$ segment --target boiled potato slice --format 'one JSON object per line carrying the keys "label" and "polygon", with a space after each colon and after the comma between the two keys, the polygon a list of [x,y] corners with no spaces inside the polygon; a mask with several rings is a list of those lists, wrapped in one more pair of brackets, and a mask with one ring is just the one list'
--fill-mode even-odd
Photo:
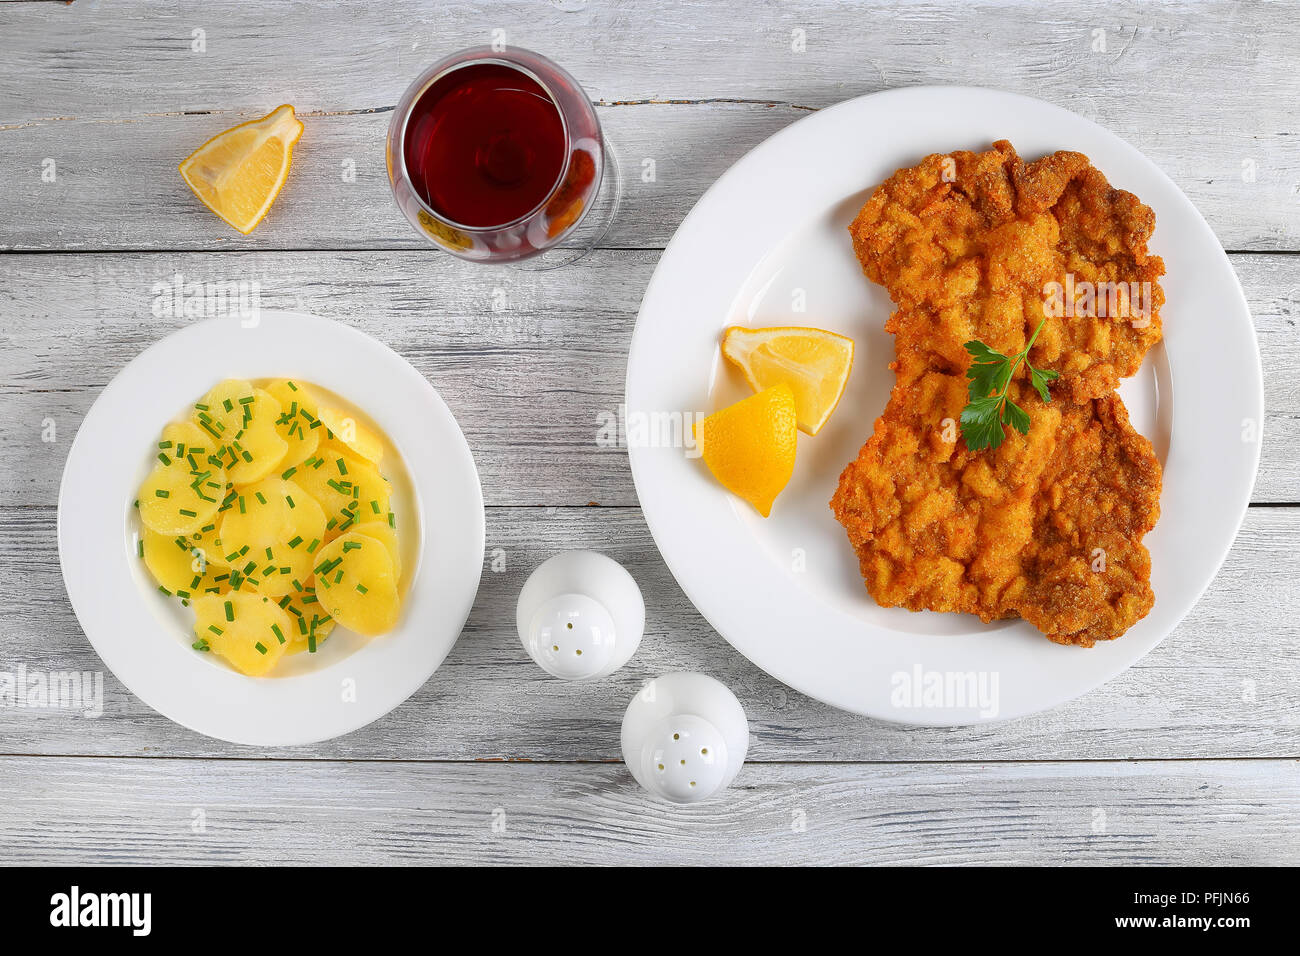
{"label": "boiled potato slice", "polygon": [[294,630],[286,650],[287,655],[313,651],[311,636],[314,632],[316,649],[326,639],[335,626],[334,620],[328,616],[316,598],[313,587],[306,591],[282,598],[279,604],[290,615]]}
{"label": "boiled potato slice", "polygon": [[276,431],[287,444],[287,450],[280,464],[280,469],[288,469],[299,464],[315,452],[326,429],[319,423],[318,408],[315,398],[304,386],[291,380],[281,379],[268,384],[264,390],[279,403],[281,411],[276,421]]}
{"label": "boiled potato slice", "polygon": [[223,549],[221,540],[217,532],[217,526],[221,519],[220,510],[218,517],[204,526],[187,538],[190,549],[197,551],[202,557],[206,565],[214,569],[225,569],[230,566],[225,556],[227,552]]}
{"label": "boiled potato slice", "polygon": [[[219,456],[222,445],[191,421],[182,421],[168,424],[164,427],[159,444],[159,450],[165,452],[169,457],[183,459],[191,469],[200,468],[207,460],[209,456]],[[207,463],[215,467],[214,461]]]}
{"label": "boiled potato slice", "polygon": [[277,379],[266,385],[265,390],[279,401],[285,411],[295,400],[301,411],[306,411],[308,418],[308,424],[319,417],[319,403],[316,395],[308,386],[294,379]]}
{"label": "boiled potato slice", "polygon": [[392,560],[382,541],[354,532],[347,532],[317,551],[316,574],[316,595],[325,611],[342,625],[364,636],[378,635],[392,628],[397,621],[400,606]]}
{"label": "boiled potato slice", "polygon": [[366,428],[349,413],[330,407],[320,407],[318,416],[330,432],[330,436],[361,457],[376,464],[382,459],[383,445],[378,436]]}
{"label": "boiled potato slice", "polygon": [[291,477],[319,501],[326,514],[328,540],[360,521],[370,518],[387,518],[390,498],[389,485],[373,464],[325,440],[318,450],[298,467]]}
{"label": "boiled potato slice", "polygon": [[371,520],[360,521],[348,530],[374,538],[382,542],[388,551],[393,563],[393,575],[395,580],[401,581],[401,561],[400,552],[396,529],[388,524],[387,520],[376,517]]}
{"label": "boiled potato slice", "polygon": [[320,505],[296,482],[277,478],[270,478],[237,489],[237,498],[224,513],[220,528],[220,538],[232,569],[231,587],[242,592],[246,583],[262,594],[277,597],[306,586],[312,575],[314,542],[318,544],[324,538],[326,519]]}
{"label": "boiled potato slice", "polygon": [[198,642],[205,642],[211,651],[225,658],[236,671],[249,676],[263,676],[272,669],[287,649],[291,626],[288,614],[267,597],[251,593],[231,592],[226,594],[201,596],[192,602],[196,617],[195,634]]}
{"label": "boiled potato slice", "polygon": [[212,522],[224,496],[227,478],[223,468],[208,459],[216,452],[215,444],[191,423],[172,424],[165,428],[157,452],[158,461],[140,488],[138,501],[141,519],[147,528],[165,536],[190,535]]}
{"label": "boiled potato slice", "polygon": [[141,530],[141,550],[144,563],[158,584],[172,594],[183,599],[193,599],[207,592],[220,593],[223,589],[222,584],[214,580],[215,569],[209,566],[202,551],[185,537],[162,535],[146,527]]}
{"label": "boiled potato slice", "polygon": [[195,407],[194,419],[196,424],[223,443],[227,475],[231,483],[238,485],[255,483],[275,472],[288,451],[288,444],[277,431],[276,421],[281,415],[280,403],[264,390],[255,388],[246,381],[231,379],[218,384]]}

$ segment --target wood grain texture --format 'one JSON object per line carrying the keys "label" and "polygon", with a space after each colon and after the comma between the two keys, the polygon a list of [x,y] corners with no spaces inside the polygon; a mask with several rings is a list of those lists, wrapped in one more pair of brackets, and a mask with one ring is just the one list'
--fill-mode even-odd
{"label": "wood grain texture", "polygon": [[[266,750],[221,743],[187,731],[156,714],[105,673],[103,717],[89,719],[76,710],[0,708],[0,753],[78,755],[290,756],[298,758],[465,760],[617,760],[619,724],[627,704],[647,679],[678,669],[716,674],[737,693],[751,722],[753,761],[966,760],[1282,757],[1300,753],[1300,627],[1291,611],[1300,603],[1300,509],[1254,508],[1216,583],[1171,636],[1123,676],[1074,702],[1038,715],[990,726],[947,729],[905,727],[845,714],[792,691],[756,669],[720,638],[691,606],[656,551],[638,508],[490,508],[487,525],[488,566],[465,630],[441,669],[406,703],[372,725],[336,740],[308,747]],[[528,572],[557,551],[583,547],[604,551],[627,566],[648,599],[647,633],[637,654],[627,666],[606,680],[576,685],[549,678],[526,656],[515,631],[515,602]],[[0,603],[0,671],[102,670],[68,606],[58,572],[53,509],[0,509],[0,554],[21,555],[22,561],[0,563],[0,589],[24,600]],[[1083,650],[1061,648],[1062,665]]]}
{"label": "wood grain texture", "polygon": [[[1171,175],[1204,213],[1228,249],[1289,250],[1300,245],[1300,156],[1292,146],[1300,123],[1299,16],[1279,5],[1184,1],[1158,4],[1034,3],[747,3],[742,28],[727,5],[659,0],[630,4],[513,2],[443,5],[410,0],[364,5],[326,0],[280,4],[130,0],[21,5],[0,12],[0,57],[8,74],[0,89],[0,166],[8,185],[0,195],[1,249],[416,248],[421,241],[400,219],[389,197],[382,153],[388,114],[408,82],[439,55],[495,37],[554,55],[584,84],[629,172],[626,203],[608,245],[661,248],[702,191],[747,150],[808,112],[869,91],[923,84],[990,85],[1043,98],[1094,119],[1131,142]],[[292,186],[253,237],[239,237],[196,204],[174,171],[177,160],[218,131],[287,100],[303,113],[308,128],[297,152]],[[54,159],[60,174],[52,185],[40,178],[44,159]],[[656,161],[655,182],[641,181],[642,162]],[[357,181],[344,182],[341,165],[354,161]],[[194,52],[194,30],[203,30],[204,53]]]}
{"label": "wood grain texture", "polygon": [[621,765],[446,764],[305,764],[239,761],[36,759],[0,759],[0,839],[6,863],[441,864],[567,863],[572,864],[1012,864],[1141,865],[1186,863],[1295,864],[1300,861],[1300,769],[1295,761],[1069,764],[745,765],[733,788],[714,801],[681,808],[648,799]]}
{"label": "wood grain texture", "polygon": [[[262,308],[300,309],[357,326],[397,350],[437,387],[457,417],[474,451],[488,505],[636,505],[626,452],[596,443],[602,416],[615,416],[623,397],[626,355],[642,293],[658,257],[650,251],[613,251],[595,253],[576,268],[539,273],[477,267],[434,252],[187,254],[72,254],[0,255],[0,427],[0,505],[54,505],[70,439],[92,402],[114,373],[146,347],[193,318],[151,315],[157,283],[245,281],[259,283]],[[1266,388],[1263,456],[1254,502],[1300,502],[1296,448],[1300,446],[1300,337],[1297,333],[1300,256],[1238,255],[1231,257],[1246,290],[1260,341]],[[54,421],[60,441],[41,441],[45,420]]]}

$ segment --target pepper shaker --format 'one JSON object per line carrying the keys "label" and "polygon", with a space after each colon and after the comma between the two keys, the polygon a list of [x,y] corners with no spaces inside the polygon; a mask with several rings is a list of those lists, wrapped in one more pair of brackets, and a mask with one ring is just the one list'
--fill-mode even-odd
{"label": "pepper shaker", "polygon": [[565,680],[584,680],[607,676],[626,664],[637,650],[644,630],[645,608],[641,592],[633,578],[619,563],[602,554],[584,549],[556,554],[536,568],[524,584],[517,603],[517,628],[522,644],[534,661],[551,675]]}
{"label": "pepper shaker", "polygon": [[676,803],[691,803],[705,800],[732,784],[747,754],[749,731],[743,708],[733,693],[717,680],[704,674],[683,672],[666,674],[648,683],[630,702],[622,722],[621,743],[624,760],[636,780],[648,791]]}

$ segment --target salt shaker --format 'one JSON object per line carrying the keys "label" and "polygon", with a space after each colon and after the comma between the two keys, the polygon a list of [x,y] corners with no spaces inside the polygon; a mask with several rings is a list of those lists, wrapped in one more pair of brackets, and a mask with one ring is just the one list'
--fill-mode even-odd
{"label": "salt shaker", "polygon": [[694,803],[714,796],[732,783],[745,759],[749,740],[748,724],[741,704],[727,687],[704,673],[667,673],[647,684],[631,701],[622,720],[621,743],[624,761],[636,780],[648,791],[676,803]]}
{"label": "salt shaker", "polygon": [[631,575],[615,560],[594,551],[576,550],[555,555],[536,568],[522,587],[517,604],[517,628],[522,644],[534,661],[552,676],[568,680],[583,680],[607,676],[626,664],[637,650],[644,630],[645,608],[641,592]]}

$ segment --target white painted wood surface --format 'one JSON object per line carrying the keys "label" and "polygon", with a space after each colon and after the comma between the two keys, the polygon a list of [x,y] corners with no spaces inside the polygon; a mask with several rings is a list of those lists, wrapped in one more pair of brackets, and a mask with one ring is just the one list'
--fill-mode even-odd
{"label": "white painted wood surface", "polygon": [[[265,307],[299,308],[354,324],[396,348],[438,387],[461,421],[484,476],[489,548],[502,550],[505,571],[488,572],[466,630],[446,664],[412,700],[369,728],[318,746],[266,752],[204,739],[156,715],[105,674],[105,713],[96,719],[56,708],[0,710],[0,862],[554,862],[867,862],[1300,863],[1300,726],[1300,468],[1300,343],[1296,329],[1300,271],[1300,8],[1274,3],[901,3],[716,3],[299,3],[80,1],[0,3],[0,588],[0,670],[100,669],[66,602],[54,544],[55,500],[69,440],[97,393],[123,363],[185,320],[151,315],[155,283],[172,278],[257,280]],[[1269,415],[1255,504],[1217,582],[1175,633],[1131,671],[1081,700],[1038,716],[980,729],[932,730],[887,725],[839,713],[780,686],[734,652],[693,610],[652,547],[621,450],[596,446],[597,414],[616,410],[636,307],[662,247],[699,194],[737,157],[807,112],[864,92],[917,83],[972,83],[1031,93],[1093,117],[1140,147],[1181,184],[1231,251],[1259,330]],[[587,88],[630,173],[624,212],[602,251],[560,272],[527,273],[470,267],[421,248],[391,207],[381,159],[387,112],[410,77],[440,52],[491,40],[494,29],[562,61]],[[712,673],[736,689],[752,720],[751,761],[724,800],[681,811],[645,800],[618,761],[617,728],[624,704],[646,676],[686,667]],[[513,601],[525,574],[544,557],[566,547],[596,547],[627,563],[648,597],[648,638],[628,669],[591,687],[553,682],[527,660],[513,633]],[[174,172],[175,163],[205,137],[287,99],[307,120],[290,187],[253,237],[239,237],[196,206]],[[654,183],[637,175],[645,158],[656,160]],[[204,30],[206,53],[192,52],[193,30]],[[48,418],[59,440],[40,441]],[[41,181],[49,158],[59,178]]]}

